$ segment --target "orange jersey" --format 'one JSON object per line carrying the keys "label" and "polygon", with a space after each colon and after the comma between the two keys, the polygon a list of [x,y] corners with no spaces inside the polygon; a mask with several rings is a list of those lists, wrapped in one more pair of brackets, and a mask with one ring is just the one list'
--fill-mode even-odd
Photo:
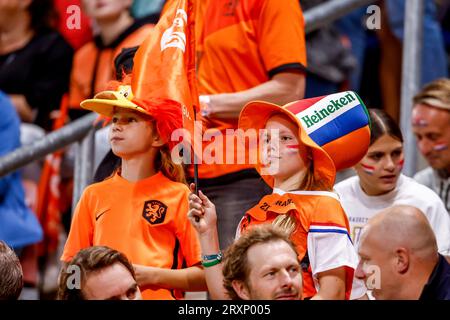
{"label": "orange jersey", "polygon": [[275,188],[274,193],[263,197],[258,205],[249,210],[240,222],[237,236],[253,225],[271,223],[278,215],[289,213],[295,216],[297,223],[296,228],[293,232],[291,238],[296,246],[302,264],[304,297],[309,298],[316,294],[318,285],[317,278],[318,273],[340,267],[346,267],[346,299],[349,299],[352,286],[353,275],[358,262],[357,256],[349,235],[349,225],[347,217],[339,202],[338,197],[335,193],[323,191],[295,191],[287,193]]}
{"label": "orange jersey", "polygon": [[[160,172],[151,177],[133,183],[124,179],[118,174],[107,180],[88,186],[85,190],[76,208],[70,231],[61,260],[68,262],[80,250],[87,247],[97,245],[104,245],[124,253],[132,263],[170,269],[179,269],[199,264],[201,253],[196,233],[187,218],[189,189],[183,184],[171,181]],[[143,288],[143,299],[174,299],[172,292],[167,289]]]}
{"label": "orange jersey", "polygon": [[140,45],[150,33],[153,28],[154,24],[146,24],[142,25],[135,23],[121,35],[118,39],[108,46],[103,46],[100,42],[99,38],[86,44],[75,53],[70,81],[69,104],[70,108],[80,108],[80,104],[83,100],[91,98],[98,92],[105,90],[108,82],[115,79],[115,74],[114,59],[120,53],[123,48],[128,48]]}
{"label": "orange jersey", "polygon": [[[252,0],[228,1],[208,0],[197,6],[196,21],[197,44],[199,93],[203,95],[238,92],[252,88],[270,80],[276,74],[284,71],[303,70],[306,65],[306,56],[303,15],[298,0]],[[211,164],[199,166],[199,178],[211,178],[253,167],[252,165],[234,164]],[[225,129],[237,129],[237,119],[210,119],[205,122],[206,128],[215,128],[219,130],[225,135]],[[225,154],[234,154],[238,148],[229,145],[214,148],[220,153],[228,148],[228,152],[217,156],[226,163]],[[204,150],[211,142],[204,142]]]}

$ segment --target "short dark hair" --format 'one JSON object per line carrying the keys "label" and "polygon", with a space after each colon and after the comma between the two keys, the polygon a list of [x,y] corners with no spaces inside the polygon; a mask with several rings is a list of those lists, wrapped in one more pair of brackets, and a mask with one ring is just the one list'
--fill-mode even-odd
{"label": "short dark hair", "polygon": [[66,268],[62,270],[59,279],[59,287],[57,297],[58,300],[86,300],[83,295],[82,288],[89,274],[103,269],[113,265],[116,263],[120,263],[129,270],[134,280],[136,280],[134,269],[131,263],[123,253],[105,246],[93,246],[79,251],[68,264],[68,266],[77,266],[80,270],[80,288],[69,288],[68,283],[69,277],[73,274],[66,272]]}
{"label": "short dark hair", "polygon": [[289,238],[286,232],[270,224],[266,224],[261,226],[254,226],[231,245],[228,248],[224,254],[223,273],[224,278],[223,283],[229,297],[233,300],[240,300],[231,283],[235,280],[246,282],[250,272],[247,254],[248,250],[253,246],[257,244],[266,243],[274,241],[285,241],[292,249],[298,255],[295,245]]}
{"label": "short dark hair", "polygon": [[4,242],[0,240],[0,300],[17,300],[19,297],[23,287],[23,273],[21,265],[19,260],[14,251]]}
{"label": "short dark hair", "polygon": [[131,74],[134,65],[134,61],[133,60],[136,53],[139,47],[140,46],[134,46],[136,47],[124,48],[122,50],[117,56],[114,60],[114,63],[116,75],[116,80],[121,81],[123,80],[124,76],[124,75]]}
{"label": "short dark hair", "polygon": [[32,0],[28,8],[31,20],[31,29],[37,33],[45,32],[56,28],[59,18],[58,13],[54,5],[54,0]]}
{"label": "short dark hair", "polygon": [[380,109],[369,109],[369,114],[371,125],[371,130],[370,145],[371,145],[382,136],[386,134],[399,141],[403,143],[403,136],[400,128],[393,118],[389,116],[386,112]]}

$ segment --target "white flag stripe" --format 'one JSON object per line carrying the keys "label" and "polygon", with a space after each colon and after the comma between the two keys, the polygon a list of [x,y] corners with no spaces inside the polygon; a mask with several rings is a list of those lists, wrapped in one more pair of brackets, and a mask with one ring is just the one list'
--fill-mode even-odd
{"label": "white flag stripe", "polygon": [[310,231],[312,230],[316,231],[327,230],[339,230],[344,231],[348,233],[348,230],[346,228],[335,226],[330,226],[314,225],[310,225]]}
{"label": "white flag stripe", "polygon": [[[361,104],[359,100],[351,91],[347,91],[340,93],[333,94],[325,97],[310,107],[303,111],[296,114],[296,116],[302,124],[307,134],[310,134],[338,117],[349,110]],[[304,120],[301,119],[304,117],[308,117],[310,118],[317,115],[323,109],[327,110],[327,108],[331,103],[332,100],[339,102],[341,98],[343,98],[348,95],[350,95],[355,99],[338,109],[334,111],[313,125],[309,127],[306,125]]]}

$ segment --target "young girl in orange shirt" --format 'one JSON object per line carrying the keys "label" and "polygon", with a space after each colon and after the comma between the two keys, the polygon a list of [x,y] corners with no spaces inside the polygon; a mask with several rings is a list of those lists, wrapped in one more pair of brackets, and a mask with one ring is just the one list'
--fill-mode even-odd
{"label": "young girl in orange shirt", "polygon": [[[315,299],[349,299],[352,287],[353,275],[358,260],[349,235],[349,223],[336,193],[332,192],[336,170],[351,166],[360,160],[366,151],[369,143],[369,134],[367,110],[356,94],[352,92],[344,92],[328,96],[298,101],[281,106],[264,102],[253,102],[246,105],[239,116],[239,127],[244,130],[266,130],[261,138],[266,140],[266,146],[259,150],[263,152],[256,169],[273,189],[273,193],[262,198],[258,205],[247,211],[238,226],[237,235],[255,225],[271,223],[285,230],[296,245],[303,268],[304,297]],[[220,261],[223,254],[218,254],[219,249],[216,226],[216,213],[214,205],[201,191],[198,196],[190,194],[190,219],[198,232],[204,256],[203,261],[209,290],[213,298],[226,298],[223,287]],[[365,290],[361,290],[358,298],[364,295]],[[243,289],[236,284],[236,290]]]}
{"label": "young girl in orange shirt", "polygon": [[183,167],[172,162],[170,152],[173,145],[169,140],[172,131],[182,127],[181,106],[175,101],[164,99],[142,100],[134,99],[130,86],[117,84],[116,90],[105,91],[97,94],[94,98],[82,102],[82,107],[112,119],[109,135],[112,151],[121,158],[121,167],[113,176],[101,182],[90,185],[85,190],[75,210],[70,231],[61,260],[68,262],[80,249],[95,245],[108,246],[127,255],[135,266],[138,283],[141,288],[144,299],[173,299],[182,297],[180,291],[193,291],[206,289],[204,273],[200,264],[200,249],[196,233],[187,218],[189,190],[185,184]]}

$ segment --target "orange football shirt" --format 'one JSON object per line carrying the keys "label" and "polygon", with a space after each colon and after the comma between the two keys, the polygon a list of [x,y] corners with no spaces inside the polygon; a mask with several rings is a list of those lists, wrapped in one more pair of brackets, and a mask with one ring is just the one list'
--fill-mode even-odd
{"label": "orange football shirt", "polygon": [[[69,262],[78,251],[89,246],[100,245],[108,246],[125,254],[132,263],[170,269],[179,269],[200,264],[201,252],[196,233],[189,221],[187,215],[189,190],[184,184],[171,181],[160,172],[152,176],[134,183],[125,180],[117,173],[110,179],[88,186],[85,190],[75,210],[70,231],[61,260]],[[141,288],[144,299],[174,299],[174,293],[166,289]]]}
{"label": "orange football shirt", "polygon": [[[306,64],[306,55],[303,14],[298,0],[252,0],[230,1],[208,0],[206,4],[197,6],[196,19],[198,70],[199,94],[204,95],[238,92],[252,88],[270,80],[273,75],[284,71],[299,70],[303,71]],[[210,164],[199,166],[199,178],[211,178],[253,167],[252,165],[234,164]],[[237,129],[237,119],[224,120],[210,119],[204,123],[211,133],[218,129],[224,136],[226,129]],[[220,143],[220,147],[216,147],[217,156],[225,163],[227,146]],[[237,146],[228,143],[228,152],[232,154],[236,152]],[[211,142],[204,142],[203,149],[208,146]]]}

